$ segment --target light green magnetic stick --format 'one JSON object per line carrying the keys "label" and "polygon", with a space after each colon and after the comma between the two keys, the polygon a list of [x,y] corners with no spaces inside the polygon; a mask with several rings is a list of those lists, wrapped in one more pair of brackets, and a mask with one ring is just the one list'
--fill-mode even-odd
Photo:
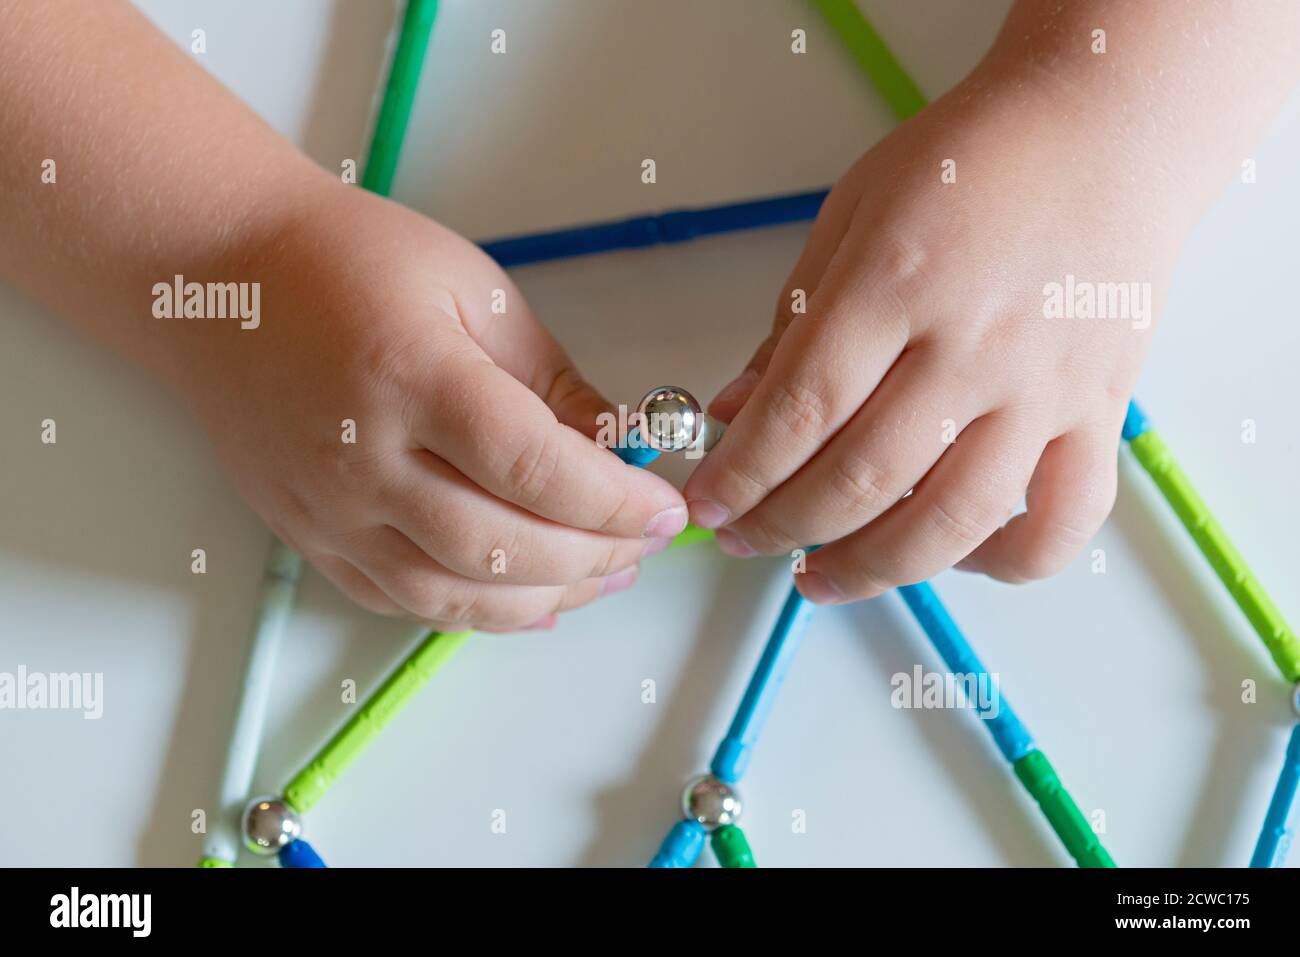
{"label": "light green magnetic stick", "polygon": [[[430,632],[396,668],[343,726],[292,779],[284,791],[284,798],[297,812],[303,813],[316,804],[337,779],[401,708],[418,693],[433,675],[459,648],[473,632],[449,633]],[[690,526],[673,540],[673,546],[712,539],[712,532]]]}
{"label": "light green magnetic stick", "polygon": [[926,98],[912,79],[899,63],[890,49],[852,0],[812,0],[814,4],[850,52],[900,120],[905,120],[926,106]]}
{"label": "light green magnetic stick", "polygon": [[1300,641],[1197,492],[1158,433],[1148,427],[1129,440],[1130,450],[1154,482],[1216,574],[1247,618],[1286,679],[1293,684],[1300,680]]}
{"label": "light green magnetic stick", "polygon": [[714,540],[714,531],[689,524],[686,528],[672,540],[669,547],[674,548],[680,546],[693,544],[706,541]]}
{"label": "light green magnetic stick", "polygon": [[308,811],[387,724],[424,686],[434,674],[470,636],[471,632],[450,633],[430,632],[385,680],[371,696],[343,726],[292,779],[284,791],[285,800],[300,814]]}

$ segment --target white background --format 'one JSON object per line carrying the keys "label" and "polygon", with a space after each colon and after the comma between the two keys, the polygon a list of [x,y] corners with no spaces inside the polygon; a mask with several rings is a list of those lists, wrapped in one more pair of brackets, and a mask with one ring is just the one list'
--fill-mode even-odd
{"label": "white background", "polygon": [[[0,289],[0,670],[103,671],[106,713],[97,723],[66,712],[0,712],[0,864],[189,865],[200,851],[188,821],[214,791],[269,535],[224,479],[202,437],[172,397],[9,289]],[[437,23],[395,196],[477,239],[687,204],[704,204],[824,186],[892,125],[887,111],[810,7],[797,0],[445,2]],[[735,562],[702,545],[651,559],[635,589],[568,616],[554,633],[473,639],[309,816],[309,835],[333,865],[642,865],[673,821],[681,782],[708,763],[784,593],[782,562]],[[1054,580],[1018,589],[951,572],[935,584],[1086,812],[1105,810],[1105,843],[1121,865],[1242,865],[1248,861],[1294,716],[1271,662],[1125,452],[1118,507],[1093,546],[1106,550],[1107,574],[1092,574],[1086,555]],[[892,709],[890,675],[939,664],[895,595],[817,615],[743,785],[748,836],[762,865],[1066,864],[1070,863],[971,713]],[[1259,182],[1233,185],[1188,243],[1139,394],[1203,493],[1292,621],[1299,620],[1296,491],[1296,240],[1300,127],[1295,101],[1256,156]],[[762,334],[806,226],[519,269],[517,281],[594,381],[620,402],[669,381],[708,396],[736,372]],[[178,43],[207,30],[206,66],[326,167],[359,159],[395,13],[387,2],[147,0],[141,4]],[[346,714],[339,682],[371,688],[412,642],[408,626],[366,616],[309,571],[284,650],[258,787],[275,791]],[[953,84],[989,45],[1006,2],[863,0],[864,7],[930,96]],[[809,31],[807,55],[788,52],[793,27]],[[657,158],[658,184],[640,184],[640,160]],[[489,32],[507,30],[508,55],[489,54]],[[58,445],[40,444],[40,421],[58,420]],[[207,549],[208,574],[190,574],[192,548]],[[1260,683],[1259,704],[1240,703],[1245,678]],[[682,345],[673,355],[653,346],[667,329]],[[657,704],[640,702],[643,679],[657,682]],[[1258,442],[1242,444],[1242,420],[1257,421]],[[489,830],[494,809],[507,811],[505,835]],[[806,811],[807,833],[792,833],[794,811]]]}

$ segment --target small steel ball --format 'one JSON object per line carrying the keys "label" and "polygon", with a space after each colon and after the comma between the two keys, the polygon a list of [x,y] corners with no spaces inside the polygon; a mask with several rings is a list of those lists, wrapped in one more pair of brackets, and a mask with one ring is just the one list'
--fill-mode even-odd
{"label": "small steel ball", "polygon": [[675,386],[654,388],[638,404],[639,424],[643,437],[650,447],[661,452],[672,452],[684,450],[690,447],[698,437],[703,424],[703,411],[697,400],[686,390]]}
{"label": "small steel ball", "polygon": [[253,853],[263,856],[274,856],[284,846],[298,839],[302,832],[301,822],[296,813],[277,797],[265,796],[254,799],[246,808],[242,818],[242,829],[245,846]]}
{"label": "small steel ball", "polygon": [[739,821],[742,810],[742,802],[739,794],[731,786],[706,773],[692,779],[685,787],[682,797],[682,807],[684,815],[688,820],[693,820],[710,830]]}

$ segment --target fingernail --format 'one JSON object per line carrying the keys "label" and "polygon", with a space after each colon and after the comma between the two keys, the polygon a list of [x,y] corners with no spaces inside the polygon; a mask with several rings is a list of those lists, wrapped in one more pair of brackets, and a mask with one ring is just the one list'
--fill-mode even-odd
{"label": "fingernail", "polygon": [[672,538],[652,538],[642,552],[642,557],[648,557],[659,553],[665,550],[671,544]]}
{"label": "fingernail", "polygon": [[526,627],[522,630],[543,630],[553,628],[558,620],[557,614],[553,613],[539,619]]}
{"label": "fingernail", "polygon": [[599,591],[599,597],[604,597],[628,589],[638,577],[639,567],[635,565],[602,579]]}
{"label": "fingernail", "polygon": [[642,538],[672,538],[685,529],[688,517],[686,506],[677,506],[662,511],[655,515],[646,527],[642,534]]}
{"label": "fingernail", "polygon": [[715,397],[712,404],[725,405],[745,399],[760,379],[757,371],[753,369],[747,369],[739,376],[723,388]]}
{"label": "fingernail", "polygon": [[731,514],[727,508],[713,501],[705,499],[688,500],[689,511],[691,520],[698,526],[708,529],[714,529],[729,522]]}
{"label": "fingernail", "polygon": [[836,604],[844,601],[845,597],[831,581],[821,574],[816,572],[804,572],[795,576],[796,586],[802,595],[809,600],[817,604]]}
{"label": "fingernail", "polygon": [[723,552],[733,557],[740,558],[753,557],[760,554],[745,542],[738,534],[729,529],[718,529],[716,533],[716,540],[718,545]]}

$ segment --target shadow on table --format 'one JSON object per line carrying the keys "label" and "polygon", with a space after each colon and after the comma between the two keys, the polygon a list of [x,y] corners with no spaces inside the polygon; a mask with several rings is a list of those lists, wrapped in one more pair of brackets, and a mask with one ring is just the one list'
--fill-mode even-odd
{"label": "shadow on table", "polygon": [[[967,805],[974,810],[986,830],[1006,855],[1004,863],[1013,866],[1039,867],[1059,864],[1064,854],[1056,849],[1032,799],[1028,798],[979,719],[967,710],[920,709],[909,712],[938,765],[950,780],[953,791],[963,794]],[[897,595],[890,593],[867,603],[850,606],[844,611],[862,622],[860,647],[880,674],[910,673],[917,662],[929,670],[947,670]],[[979,654],[979,635],[969,629],[966,633]],[[1015,703],[1014,689],[1008,689],[1008,698]],[[986,659],[991,671],[997,667]]]}
{"label": "shadow on table", "polygon": [[[177,808],[207,807],[215,790],[245,656],[229,654],[230,641],[248,641],[256,611],[253,601],[262,571],[250,569],[246,593],[250,598],[240,621],[232,627],[229,614],[209,615],[207,605],[196,608],[192,655],[155,802],[156,813],[174,817]],[[333,0],[328,39],[316,78],[315,92],[299,141],[304,151],[329,171],[340,171],[343,159],[355,159],[361,168],[374,96],[381,87],[389,33],[395,27],[393,6],[358,0]],[[268,737],[257,774],[258,783],[272,791],[278,790],[290,769],[319,743],[318,732],[331,733],[341,720],[338,708],[331,705],[338,697],[333,675],[324,681],[332,686],[303,696],[306,708],[292,726]],[[360,688],[371,687],[389,669],[397,651],[397,632],[410,633],[410,628],[354,612],[359,639],[348,643],[334,671],[357,677]],[[178,842],[169,830],[157,829],[142,835],[138,860],[145,865],[178,865],[197,857],[201,839],[194,835]],[[318,599],[327,602],[331,614],[347,604],[339,596],[321,598],[327,590],[311,589]],[[394,637],[393,641],[374,642],[376,634]],[[301,602],[299,611],[311,612],[311,602]]]}
{"label": "shadow on table", "polygon": [[[1137,554],[1163,602],[1177,618],[1205,664],[1204,706],[1215,716],[1217,734],[1206,777],[1191,812],[1187,837],[1178,860],[1172,866],[1246,866],[1249,861],[1228,859],[1228,845],[1233,833],[1223,823],[1257,811],[1262,826],[1264,808],[1243,807],[1243,783],[1260,767],[1279,768],[1284,756],[1264,732],[1266,728],[1290,727],[1296,720],[1289,707],[1289,688],[1259,644],[1259,640],[1147,476],[1122,455],[1119,494],[1111,520]],[[1240,681],[1249,677],[1257,680],[1259,708],[1242,707]]]}
{"label": "shadow on table", "polygon": [[752,563],[727,561],[715,592],[727,598],[711,606],[689,658],[681,665],[681,677],[671,690],[672,700],[649,743],[635,758],[633,774],[621,783],[594,796],[595,833],[576,861],[578,866],[623,867],[647,863],[678,816],[675,812],[685,780],[703,770],[731,715],[732,702],[719,700],[716,690],[738,671],[748,669],[751,662],[740,651],[744,639],[753,632],[754,623],[736,610],[761,608],[771,585],[771,576],[756,574]]}

